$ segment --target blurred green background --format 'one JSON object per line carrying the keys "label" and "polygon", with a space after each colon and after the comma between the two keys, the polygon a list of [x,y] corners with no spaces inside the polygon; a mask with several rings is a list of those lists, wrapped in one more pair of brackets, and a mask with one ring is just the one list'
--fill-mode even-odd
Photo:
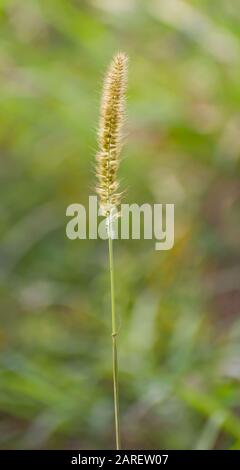
{"label": "blurred green background", "polygon": [[240,284],[240,223],[239,205],[240,193],[239,170],[240,144],[240,0],[0,0],[0,176],[1,180],[0,253],[0,358],[0,448],[102,449],[114,447],[113,423],[109,283],[107,267],[107,244],[103,241],[71,241],[66,238],[66,206],[76,202],[86,204],[95,184],[94,166],[100,95],[104,71],[116,50],[124,50],[130,57],[126,140],[121,168],[122,188],[127,188],[124,202],[175,203],[175,247],[170,251],[155,252],[153,241],[116,241],[115,246],[118,314],[121,327],[119,341],[120,387],[123,447],[141,449],[240,449]]}

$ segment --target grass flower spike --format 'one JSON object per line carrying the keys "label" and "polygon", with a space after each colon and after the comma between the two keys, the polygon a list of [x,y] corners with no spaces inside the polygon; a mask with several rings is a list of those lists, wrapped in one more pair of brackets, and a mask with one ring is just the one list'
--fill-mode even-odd
{"label": "grass flower spike", "polygon": [[106,225],[108,237],[111,305],[112,337],[112,357],[113,379],[114,405],[115,426],[116,448],[121,449],[120,436],[118,377],[117,336],[118,332],[117,327],[115,307],[115,284],[114,275],[113,248],[112,213],[117,211],[118,206],[120,203],[121,195],[118,191],[119,185],[117,178],[117,173],[120,159],[121,143],[121,134],[124,116],[125,95],[127,74],[127,56],[123,53],[118,53],[113,59],[105,78],[101,106],[100,123],[98,137],[99,150],[96,157],[97,161],[96,173],[98,182],[96,190],[99,197],[99,202],[102,213],[106,218]]}
{"label": "grass flower spike", "polygon": [[110,213],[112,208],[117,208],[120,202],[120,195],[118,192],[119,184],[117,178],[117,171],[119,166],[121,146],[121,134],[124,116],[125,96],[127,73],[127,56],[123,53],[118,53],[113,59],[105,78],[104,83],[102,100],[101,104],[100,121],[98,137],[99,150],[97,156],[97,168],[96,172],[98,181],[97,189],[96,190],[99,197],[100,206],[104,215]]}

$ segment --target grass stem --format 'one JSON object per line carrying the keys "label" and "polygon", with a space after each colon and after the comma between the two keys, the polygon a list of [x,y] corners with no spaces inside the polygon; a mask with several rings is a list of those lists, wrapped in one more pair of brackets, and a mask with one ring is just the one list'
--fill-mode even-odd
{"label": "grass stem", "polygon": [[112,326],[112,354],[113,376],[113,381],[114,403],[115,429],[116,447],[117,451],[121,448],[120,439],[120,430],[119,407],[119,402],[118,379],[118,368],[117,345],[117,327],[116,322],[115,299],[114,272],[113,251],[113,241],[110,234],[108,238],[109,254],[110,283],[111,297],[111,304]]}

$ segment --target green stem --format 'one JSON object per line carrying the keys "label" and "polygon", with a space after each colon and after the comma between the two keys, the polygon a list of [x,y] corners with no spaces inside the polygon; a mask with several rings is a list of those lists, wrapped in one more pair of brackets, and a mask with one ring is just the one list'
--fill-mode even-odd
{"label": "green stem", "polygon": [[119,450],[121,445],[120,444],[120,432],[119,409],[119,404],[118,381],[118,369],[117,346],[117,331],[116,324],[115,301],[114,274],[113,251],[113,242],[110,234],[108,238],[109,254],[110,281],[111,289],[111,301],[112,323],[112,347],[113,381],[114,403],[115,427],[116,445],[116,449]]}

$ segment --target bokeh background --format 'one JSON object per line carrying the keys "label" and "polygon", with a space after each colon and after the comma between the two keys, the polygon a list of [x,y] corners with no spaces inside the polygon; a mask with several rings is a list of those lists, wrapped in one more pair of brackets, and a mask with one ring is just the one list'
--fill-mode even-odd
{"label": "bokeh background", "polygon": [[118,315],[120,326],[119,348],[122,431],[123,447],[141,449],[240,449],[240,284],[240,223],[239,205],[240,193],[239,170],[240,144],[240,5],[238,0],[0,0],[0,179],[1,196],[0,237],[0,349],[0,448],[102,449],[114,447],[112,396],[111,345],[107,244],[103,241],[71,241],[66,238],[66,207],[73,202],[86,204],[95,184],[94,165],[100,94],[104,71],[114,53],[123,49],[130,57],[126,141],[121,168],[122,188],[126,188],[125,202],[175,203],[175,247],[168,252],[155,252],[153,241],[119,241],[115,243]]}

